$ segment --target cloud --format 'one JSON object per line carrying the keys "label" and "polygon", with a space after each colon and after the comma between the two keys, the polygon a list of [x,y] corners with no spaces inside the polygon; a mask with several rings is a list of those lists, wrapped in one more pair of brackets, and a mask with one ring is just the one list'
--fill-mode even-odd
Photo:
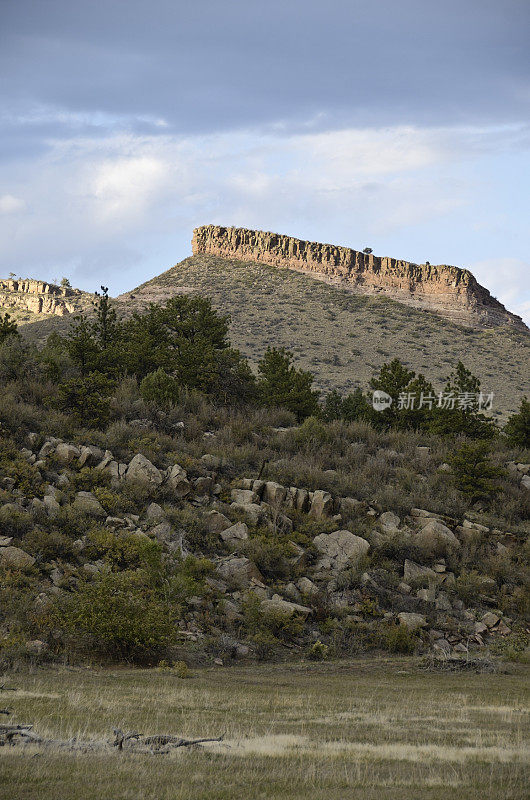
{"label": "cloud", "polygon": [[[47,149],[30,161],[11,163],[4,172],[10,190],[6,208],[20,197],[31,198],[31,214],[4,214],[0,220],[0,262],[4,269],[45,277],[61,272],[84,288],[92,289],[103,281],[116,293],[126,290],[188,255],[192,227],[210,222],[279,231],[296,236],[358,247],[373,246],[378,254],[434,263],[454,263],[473,268],[479,280],[507,298],[509,307],[518,305],[525,274],[515,254],[513,264],[506,264],[511,294],[498,283],[499,269],[486,261],[496,250],[505,257],[506,220],[497,232],[480,229],[474,223],[491,218],[498,212],[498,199],[504,190],[505,170],[495,168],[500,153],[516,160],[526,157],[519,127],[398,127],[352,128],[339,131],[275,134],[269,130],[247,129],[196,136],[114,133],[104,136],[49,140]],[[473,166],[478,162],[488,175],[485,185]]]}
{"label": "cloud", "polygon": [[160,198],[160,193],[167,185],[168,175],[162,160],[148,156],[108,159],[98,165],[95,170],[95,175],[91,182],[90,192],[93,196],[96,216],[102,221],[127,220],[135,221],[146,214],[151,203]]}
{"label": "cloud", "polygon": [[25,202],[21,199],[10,194],[5,194],[0,196],[0,214],[5,215],[14,214],[25,209]]}

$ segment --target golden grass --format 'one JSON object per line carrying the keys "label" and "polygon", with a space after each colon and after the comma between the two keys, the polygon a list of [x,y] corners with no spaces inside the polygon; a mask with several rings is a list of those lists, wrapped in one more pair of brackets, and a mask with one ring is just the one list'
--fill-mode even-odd
{"label": "golden grass", "polygon": [[513,674],[483,675],[432,675],[418,672],[407,659],[365,660],[350,662],[201,669],[185,680],[159,670],[81,670],[53,669],[1,679],[18,690],[2,695],[15,710],[17,722],[35,722],[35,730],[46,736],[102,741],[111,739],[113,725],[143,733],[172,732],[186,737],[226,735],[224,742],[162,756],[135,755],[113,751],[108,754],[84,754],[0,748],[0,800],[87,800],[94,797],[103,800],[235,800],[239,798],[302,798],[306,800],[341,800],[352,797],[368,800],[436,800],[455,796],[462,800],[519,800],[527,796],[529,711],[526,667],[513,667]]}

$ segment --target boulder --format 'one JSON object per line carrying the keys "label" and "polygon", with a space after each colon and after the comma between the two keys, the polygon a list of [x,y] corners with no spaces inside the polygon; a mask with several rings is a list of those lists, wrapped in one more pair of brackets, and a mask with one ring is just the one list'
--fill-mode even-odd
{"label": "boulder", "polygon": [[248,538],[248,528],[246,524],[242,522],[239,522],[221,531],[220,536],[227,544],[234,546],[239,544]]}
{"label": "boulder", "polygon": [[381,515],[378,520],[379,524],[384,531],[390,533],[397,531],[399,527],[400,523],[400,519],[397,515],[389,511],[382,514]]}
{"label": "boulder", "polygon": [[80,454],[77,465],[80,469],[85,465],[89,467],[95,466],[100,463],[104,456],[104,451],[98,447],[91,445],[80,447]]}
{"label": "boulder", "polygon": [[232,526],[233,523],[223,514],[217,511],[213,510],[204,515],[204,520],[205,526],[208,533],[219,534],[226,529]]}
{"label": "boulder", "polygon": [[310,597],[316,596],[319,592],[319,590],[315,583],[308,578],[304,576],[299,579],[296,585],[301,594]]}
{"label": "boulder", "polygon": [[231,496],[232,502],[236,503],[240,505],[259,504],[259,498],[258,494],[253,491],[249,489],[231,489]]}
{"label": "boulder", "polygon": [[170,524],[166,519],[158,524],[150,530],[150,534],[155,537],[158,541],[162,543],[166,542],[172,538],[173,530]]}
{"label": "boulder", "polygon": [[74,501],[72,505],[73,510],[79,513],[102,518],[107,518],[107,513],[101,504],[94,495],[93,493],[81,491],[77,493]]}
{"label": "boulder", "polygon": [[165,513],[161,506],[154,502],[147,507],[145,518],[147,523],[152,523],[160,521],[165,519]]}
{"label": "boulder", "polygon": [[240,589],[244,589],[250,586],[252,579],[263,581],[263,578],[257,567],[248,558],[231,556],[219,562],[217,570],[221,577],[233,585]]}
{"label": "boulder", "polygon": [[60,511],[60,506],[56,499],[51,495],[45,495],[43,498],[43,503],[45,510],[49,517],[53,518],[57,516]]}
{"label": "boulder", "polygon": [[524,475],[521,480],[521,487],[530,490],[530,476],[528,475]]}
{"label": "boulder", "polygon": [[440,521],[435,519],[429,519],[421,528],[419,532],[415,535],[413,540],[414,544],[422,553],[427,558],[435,556],[446,556],[460,547],[460,543],[452,531]]}
{"label": "boulder", "polygon": [[310,510],[310,514],[318,519],[331,516],[333,512],[333,500],[330,493],[322,490],[316,490],[313,494]]}
{"label": "boulder", "polygon": [[266,502],[272,505],[278,506],[284,503],[287,495],[287,489],[274,481],[266,481],[262,499]]}
{"label": "boulder", "polygon": [[401,624],[405,625],[410,631],[414,631],[422,628],[427,627],[427,621],[425,616],[416,613],[406,612],[401,612],[398,614],[398,618]]}
{"label": "boulder", "polygon": [[20,569],[31,567],[35,563],[35,559],[30,555],[18,547],[8,545],[6,546],[0,547],[0,564],[11,568]]}
{"label": "boulder", "polygon": [[57,445],[55,451],[55,455],[56,459],[63,463],[67,464],[71,463],[76,460],[80,457],[80,449],[72,444],[65,443],[61,443]]}
{"label": "boulder", "polygon": [[435,581],[438,577],[434,570],[416,563],[408,559],[406,559],[404,563],[404,569],[403,578],[405,583],[409,584],[419,580]]}
{"label": "boulder", "polygon": [[316,566],[316,570],[329,569],[336,571],[341,570],[348,566],[357,564],[368,551],[370,547],[369,543],[364,539],[354,534],[347,530],[341,530],[328,534],[324,533],[316,536],[313,541],[315,545],[322,555],[318,560]]}
{"label": "boulder", "polygon": [[163,480],[162,473],[141,453],[135,455],[129,464],[124,477],[129,481],[131,481],[148,486],[159,486]]}
{"label": "boulder", "polygon": [[500,622],[500,617],[492,612],[486,612],[483,616],[481,620],[482,624],[488,628],[492,628]]}
{"label": "boulder", "polygon": [[250,523],[255,525],[260,523],[264,519],[266,510],[263,506],[253,503],[243,505],[243,504],[233,502],[230,506],[236,512],[244,513],[250,521]]}
{"label": "boulder", "polygon": [[188,480],[186,472],[180,465],[176,464],[166,469],[166,484],[173,492],[178,499],[181,499],[187,496],[191,490],[191,486]]}
{"label": "boulder", "polygon": [[309,492],[305,489],[298,489],[296,494],[295,505],[296,510],[304,513],[308,512],[310,505],[309,496]]}
{"label": "boulder", "polygon": [[270,599],[265,599],[261,601],[260,606],[261,611],[265,613],[279,613],[290,617],[296,614],[300,614],[305,618],[311,613],[311,609],[307,607],[294,602],[286,601],[277,594],[276,594]]}

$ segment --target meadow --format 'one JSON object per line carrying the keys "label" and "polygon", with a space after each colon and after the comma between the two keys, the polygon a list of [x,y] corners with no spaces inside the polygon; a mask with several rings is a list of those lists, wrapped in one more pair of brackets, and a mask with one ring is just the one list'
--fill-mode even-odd
{"label": "meadow", "polygon": [[56,667],[3,676],[0,704],[13,707],[13,722],[32,722],[39,735],[99,741],[112,740],[112,727],[148,733],[176,733],[189,738],[225,735],[223,742],[176,750],[166,755],[133,754],[110,748],[108,753],[76,753],[33,747],[0,747],[0,799],[5,800],[81,800],[97,797],[101,800],[234,800],[238,798],[267,799],[342,800],[348,796],[368,800],[436,800],[455,796],[462,800],[523,800],[528,788],[528,666],[513,664],[495,674],[437,674],[423,671],[413,658],[376,658],[348,661],[199,668],[183,679],[172,669],[113,669]]}

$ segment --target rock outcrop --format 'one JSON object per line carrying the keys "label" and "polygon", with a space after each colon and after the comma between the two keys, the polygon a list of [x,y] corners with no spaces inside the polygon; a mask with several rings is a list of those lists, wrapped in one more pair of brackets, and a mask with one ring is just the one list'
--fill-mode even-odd
{"label": "rock outcrop", "polygon": [[0,308],[28,311],[35,314],[62,316],[79,311],[82,305],[81,301],[87,297],[86,293],[78,289],[60,286],[33,279],[9,279],[0,281]]}
{"label": "rock outcrop", "polygon": [[468,270],[446,265],[417,264],[388,257],[381,257],[344,247],[305,241],[279,234],[238,228],[209,225],[194,229],[192,243],[193,255],[206,254],[245,261],[254,261],[311,273],[316,278],[363,294],[384,294],[401,303],[436,312],[453,322],[464,325],[489,327],[501,325],[508,325],[528,331],[521,318],[511,313],[482,286]]}

